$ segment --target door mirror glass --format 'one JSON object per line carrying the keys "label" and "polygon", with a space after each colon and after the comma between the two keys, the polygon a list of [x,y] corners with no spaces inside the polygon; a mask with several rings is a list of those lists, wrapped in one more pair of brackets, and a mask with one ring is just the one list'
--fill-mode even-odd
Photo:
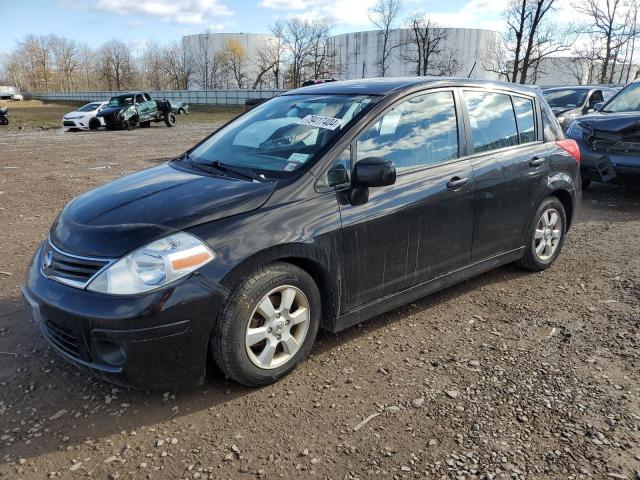
{"label": "door mirror glass", "polygon": [[353,186],[362,188],[371,187],[379,187],[393,185],[396,180],[396,168],[392,161],[376,157],[368,157],[357,162],[354,169],[352,183]]}
{"label": "door mirror glass", "polygon": [[604,102],[596,102],[593,106],[593,110],[596,111],[600,111],[602,108],[604,104]]}

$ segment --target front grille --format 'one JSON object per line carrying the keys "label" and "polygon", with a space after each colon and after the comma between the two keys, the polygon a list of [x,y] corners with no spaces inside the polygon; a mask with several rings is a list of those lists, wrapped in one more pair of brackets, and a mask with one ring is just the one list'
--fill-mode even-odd
{"label": "front grille", "polygon": [[84,257],[80,257],[64,253],[54,248],[51,244],[47,244],[43,253],[42,271],[45,276],[69,285],[82,288],[103,268],[110,263],[110,260]]}
{"label": "front grille", "polygon": [[76,126],[74,122],[72,121],[63,121],[63,125],[66,126],[72,127]]}
{"label": "front grille", "polygon": [[74,331],[51,321],[47,321],[43,324],[46,331],[51,342],[57,347],[73,357],[80,357],[80,351],[77,334]]}

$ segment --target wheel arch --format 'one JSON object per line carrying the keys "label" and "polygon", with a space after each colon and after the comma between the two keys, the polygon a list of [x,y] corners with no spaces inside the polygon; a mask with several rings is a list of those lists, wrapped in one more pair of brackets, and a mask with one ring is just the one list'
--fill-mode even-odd
{"label": "wheel arch", "polygon": [[565,210],[567,222],[567,231],[571,228],[573,219],[574,210],[573,199],[571,195],[567,190],[563,189],[558,189],[551,192],[550,196],[556,197],[562,204]]}
{"label": "wheel arch", "polygon": [[322,303],[322,318],[320,327],[324,328],[331,324],[331,320],[339,315],[340,307],[341,292],[340,285],[340,275],[333,275],[329,272],[333,271],[328,262],[316,250],[297,244],[292,245],[280,245],[258,253],[246,259],[227,274],[222,281],[225,287],[232,291],[248,276],[258,268],[265,265],[278,262],[285,262],[299,267],[312,277],[319,289]]}

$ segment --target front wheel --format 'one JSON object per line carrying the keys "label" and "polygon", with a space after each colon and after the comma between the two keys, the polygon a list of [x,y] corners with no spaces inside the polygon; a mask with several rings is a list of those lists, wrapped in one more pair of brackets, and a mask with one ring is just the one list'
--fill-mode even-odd
{"label": "front wheel", "polygon": [[261,268],[245,279],[230,297],[218,320],[211,337],[211,350],[216,364],[229,377],[244,385],[255,387],[275,382],[293,370],[310,352],[318,330],[321,316],[321,302],[319,290],[311,276],[296,266],[281,261]]}
{"label": "front wheel", "polygon": [[164,120],[167,127],[173,127],[176,123],[176,117],[174,113],[170,112],[165,115]]}
{"label": "front wheel", "polygon": [[89,124],[88,125],[90,130],[96,130],[100,128],[101,124],[99,119],[95,117],[93,117],[89,120]]}
{"label": "front wheel", "polygon": [[564,243],[567,223],[565,210],[561,201],[555,197],[547,197],[540,205],[529,227],[525,241],[525,252],[523,257],[519,262],[522,267],[534,271],[541,271],[550,267],[557,258]]}

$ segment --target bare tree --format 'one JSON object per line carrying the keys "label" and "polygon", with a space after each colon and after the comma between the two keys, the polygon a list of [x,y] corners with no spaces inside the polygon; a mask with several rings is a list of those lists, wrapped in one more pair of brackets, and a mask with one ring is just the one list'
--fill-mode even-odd
{"label": "bare tree", "polygon": [[194,72],[194,79],[197,86],[205,90],[209,90],[218,86],[221,66],[221,59],[219,53],[214,50],[212,35],[208,29],[205,33],[197,36],[196,45],[192,45],[190,49],[190,62],[192,63]]}
{"label": "bare tree", "polygon": [[114,87],[119,91],[130,85],[133,75],[133,68],[131,54],[131,50],[128,45],[118,40],[114,39],[104,44],[101,50],[101,64],[102,72],[106,77],[109,85]]}
{"label": "bare tree", "polygon": [[60,89],[70,91],[73,89],[73,74],[80,64],[78,47],[75,41],[53,35],[49,39],[49,47],[52,54],[55,67],[59,82]]}
{"label": "bare tree", "polygon": [[276,35],[274,38],[266,41],[257,47],[253,61],[254,67],[256,72],[256,76],[252,88],[256,89],[262,86],[266,83],[268,84],[267,77],[270,73],[273,78],[275,88],[279,88],[280,82],[280,70],[283,56],[282,39]]}
{"label": "bare tree", "polygon": [[440,27],[433,23],[422,12],[416,12],[407,19],[407,25],[410,31],[400,43],[405,50],[403,59],[415,65],[415,75],[453,76],[460,71],[460,65],[452,52],[444,47],[448,37],[448,30]]}
{"label": "bare tree", "polygon": [[247,80],[247,53],[245,49],[237,40],[232,39],[227,41],[220,55],[224,67],[228,76],[232,78],[237,88],[244,88]]}
{"label": "bare tree", "polygon": [[160,90],[165,87],[166,83],[164,64],[164,51],[157,42],[151,41],[145,45],[142,55],[142,82],[145,87],[149,87],[154,90]]}
{"label": "bare tree", "polygon": [[164,71],[169,78],[169,81],[172,88],[184,90],[188,89],[190,79],[192,72],[192,67],[190,59],[181,43],[173,43],[163,48],[162,55],[162,63]]}
{"label": "bare tree", "polygon": [[393,44],[391,37],[392,31],[399,21],[402,11],[402,5],[401,0],[377,0],[374,6],[367,12],[371,23],[379,29],[379,34],[381,38],[381,44],[379,65],[380,75],[385,78],[394,49],[399,48],[400,44]]}
{"label": "bare tree", "polygon": [[598,37],[602,44],[600,58],[601,63],[599,77],[601,84],[612,80],[617,55],[622,47],[637,36],[639,32],[637,21],[637,1],[617,0],[580,0],[582,1],[573,5],[578,12],[589,17],[590,21],[584,30],[586,34]]}

